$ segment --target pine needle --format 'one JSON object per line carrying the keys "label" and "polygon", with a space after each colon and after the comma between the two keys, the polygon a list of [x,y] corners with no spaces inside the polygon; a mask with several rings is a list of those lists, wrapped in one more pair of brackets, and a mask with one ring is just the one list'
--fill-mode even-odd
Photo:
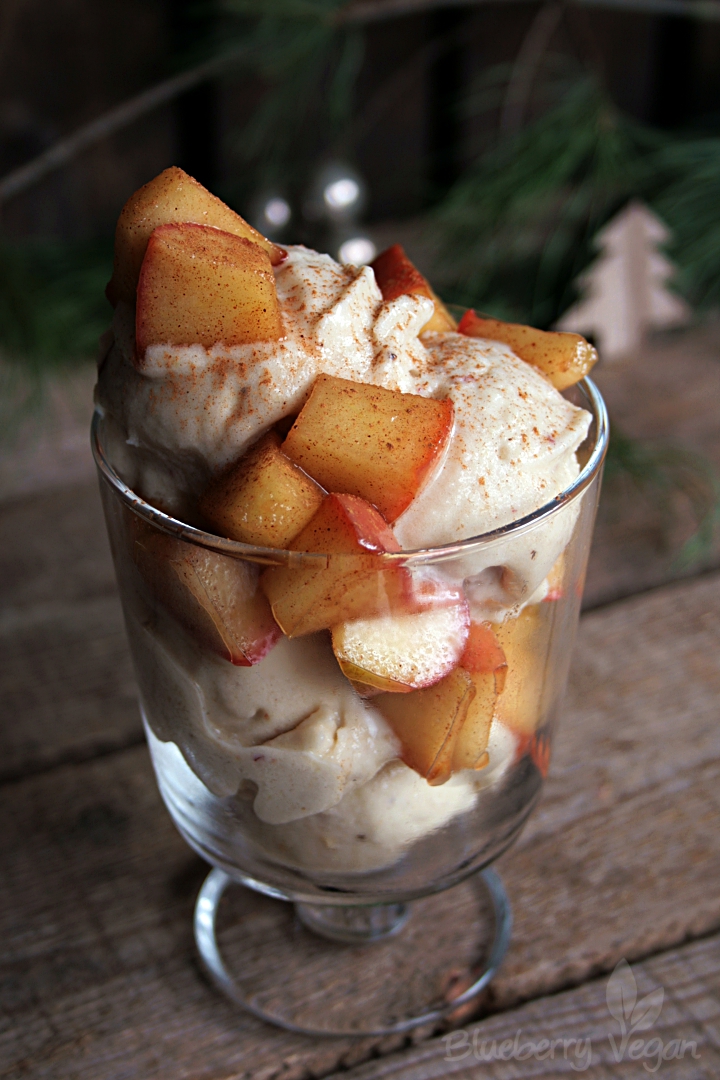
{"label": "pine needle", "polygon": [[672,178],[657,199],[656,208],[672,230],[674,237],[669,251],[680,267],[677,285],[699,309],[720,306],[720,138],[706,138],[699,140],[682,140],[665,148],[657,157],[658,170]]}

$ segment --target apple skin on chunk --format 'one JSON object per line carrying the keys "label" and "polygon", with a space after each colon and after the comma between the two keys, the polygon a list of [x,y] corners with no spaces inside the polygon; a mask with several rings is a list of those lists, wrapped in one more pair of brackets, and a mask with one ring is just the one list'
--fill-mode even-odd
{"label": "apple skin on chunk", "polygon": [[243,458],[220,476],[210,487],[200,501],[200,510],[218,533],[231,539],[258,546],[284,548],[308,523],[320,507],[325,494],[316,483],[282,453],[278,434],[272,430],[250,449]]}
{"label": "apple skin on chunk", "polygon": [[385,693],[373,698],[372,705],[379,710],[401,742],[401,759],[433,785],[443,784],[452,774],[455,745],[476,692],[474,684],[469,674],[458,667],[435,685],[409,694]]}
{"label": "apple skin on chunk", "polygon": [[376,557],[382,552],[400,552],[400,546],[389,527],[377,510],[364,500],[352,495],[332,494],[326,496],[320,508],[310,522],[290,544],[290,550],[327,554],[327,565],[304,567],[271,567],[262,574],[261,583],[277,621],[287,637],[295,637],[329,628],[346,620],[372,617],[391,610],[412,596],[410,575],[403,567],[382,567]]}
{"label": "apple skin on chunk", "polygon": [[333,649],[342,671],[354,684],[386,691],[405,693],[433,685],[441,680],[457,665],[468,633],[469,617],[467,603],[402,615],[394,614],[344,623],[334,628],[332,634]]}
{"label": "apple skin on chunk", "polygon": [[272,616],[268,602],[259,587],[257,572],[255,566],[183,542],[148,528],[137,533],[133,545],[133,559],[156,599],[205,647],[237,666],[251,666],[263,659],[280,638],[281,633]]}
{"label": "apple skin on chunk", "polygon": [[136,350],[141,358],[149,345],[189,346],[198,344],[208,348],[218,343],[230,346],[280,339],[282,324],[274,277],[268,256],[256,243],[210,227],[191,224],[158,226],[150,238],[138,283],[136,315]]}
{"label": "apple skin on chunk", "polygon": [[514,324],[477,316],[474,311],[470,310],[463,315],[457,331],[468,336],[499,341],[508,345],[520,359],[539,369],[559,391],[574,384],[587,375],[598,359],[597,351],[580,335],[568,332],[544,331],[520,324]]}
{"label": "apple skin on chunk", "polygon": [[391,301],[402,295],[409,294],[421,295],[433,300],[435,306],[435,310],[430,320],[425,324],[420,332],[435,331],[445,332],[457,330],[456,322],[440,299],[436,295],[426,278],[422,275],[408,258],[400,244],[395,244],[378,255],[374,261],[370,264],[375,274],[376,281],[386,302]]}
{"label": "apple skin on chunk", "polygon": [[260,246],[268,255],[272,264],[277,266],[286,256],[286,252],[269,241],[218,198],[180,168],[172,167],[165,170],[133,194],[124,206],[117,223],[115,238],[115,256],[113,274],[106,291],[108,299],[114,306],[121,300],[134,305],[141,266],[151,234],[160,225],[184,223],[188,222],[213,227],[246,239]]}
{"label": "apple skin on chunk", "polygon": [[346,492],[361,497],[376,506],[387,520],[392,523],[409,506],[444,449],[452,432],[454,409],[450,399],[437,400],[320,374],[316,380],[311,394],[283,444],[283,452],[328,490]]}

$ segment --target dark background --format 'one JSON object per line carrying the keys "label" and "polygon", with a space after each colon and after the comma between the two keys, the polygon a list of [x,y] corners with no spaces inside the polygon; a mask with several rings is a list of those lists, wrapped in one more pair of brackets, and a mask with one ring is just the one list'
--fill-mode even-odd
{"label": "dark background", "polygon": [[[513,62],[539,6],[525,3],[489,3],[483,6],[430,10],[368,25],[365,59],[354,97],[356,115],[373,99],[374,120],[356,146],[355,160],[369,184],[368,222],[404,218],[417,213],[447,188],[497,121],[497,114],[465,120],[456,107],[482,72],[495,65]],[[193,61],[193,49],[209,33],[223,34],[223,22],[212,6],[191,0],[4,0],[0,8],[0,175],[7,173],[81,125]],[[55,236],[74,241],[108,233],[124,200],[139,185],[173,162],[180,165],[222,195],[237,185],[237,166],[227,151],[229,136],[243,126],[262,95],[262,86],[249,78],[228,75],[191,91],[103,141],[0,209],[0,228],[6,237]],[[551,43],[552,51],[589,66],[601,76],[617,105],[636,118],[660,127],[717,131],[720,124],[720,24],[672,16],[568,6]]]}

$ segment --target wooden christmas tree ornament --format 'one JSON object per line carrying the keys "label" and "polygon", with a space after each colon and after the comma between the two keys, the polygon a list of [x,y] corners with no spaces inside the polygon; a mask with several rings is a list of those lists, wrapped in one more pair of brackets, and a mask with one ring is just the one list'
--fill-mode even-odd
{"label": "wooden christmas tree ornament", "polygon": [[682,299],[665,286],[674,273],[674,266],[658,249],[669,240],[670,234],[664,223],[642,203],[635,201],[630,203],[597,234],[596,243],[601,250],[600,256],[577,281],[584,298],[568,309],[556,325],[557,330],[577,332],[594,337],[602,359],[614,360],[638,351],[649,329],[668,329],[689,322],[690,309]]}

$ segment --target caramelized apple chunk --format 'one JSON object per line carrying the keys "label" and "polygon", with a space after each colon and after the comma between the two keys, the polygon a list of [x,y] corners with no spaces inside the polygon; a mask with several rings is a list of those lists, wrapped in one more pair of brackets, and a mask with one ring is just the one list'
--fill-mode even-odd
{"label": "caramelized apple chunk", "polygon": [[262,574],[261,585],[270,602],[274,616],[285,634],[294,637],[329,628],[346,620],[371,617],[392,609],[411,593],[410,576],[403,567],[381,567],[377,555],[384,552],[398,552],[400,547],[391,530],[377,510],[366,501],[353,495],[329,494],[306,527],[291,541],[290,550],[328,555],[327,560],[318,560],[317,566],[286,566],[269,568]]}
{"label": "caramelized apple chunk", "polygon": [[505,684],[508,666],[505,654],[491,623],[487,622],[473,622],[470,626],[460,663],[463,668],[472,674],[487,674],[492,676],[498,694],[502,692]]}
{"label": "caramelized apple chunk", "polygon": [[404,294],[414,294],[421,295],[433,300],[435,307],[433,315],[420,332],[435,331],[455,331],[457,324],[444,305],[434,292],[426,278],[420,273],[406,255],[400,244],[395,244],[379,254],[371,264],[375,274],[376,280],[385,301],[391,301]]}
{"label": "caramelized apple chunk", "polygon": [[537,330],[531,327],[477,316],[471,309],[465,313],[458,327],[459,332],[468,336],[499,341],[509,345],[518,357],[542,371],[559,391],[574,384],[587,375],[598,359],[597,352],[581,335],[566,332]]}
{"label": "caramelized apple chunk", "polygon": [[505,655],[491,624],[487,622],[471,624],[460,664],[471,677],[476,693],[455,743],[452,766],[454,771],[465,769],[480,769],[488,764],[487,746],[498,697],[503,692],[507,671],[507,663]]}
{"label": "caramelized apple chunk", "polygon": [[290,542],[307,525],[319,508],[325,493],[312,479],[281,452],[279,436],[272,430],[256,444],[234,465],[213,483],[200,501],[201,511],[219,534],[238,541],[259,546],[286,548]]}
{"label": "caramelized apple chunk", "polygon": [[455,744],[475,694],[475,687],[469,674],[459,667],[433,686],[406,694],[384,693],[372,699],[372,705],[380,711],[400,741],[402,760],[432,784],[437,785],[444,783],[452,773]]}
{"label": "caramelized apple chunk", "polygon": [[374,504],[391,524],[405,510],[422,486],[446,445],[452,430],[454,411],[450,399],[436,400],[321,374],[316,380],[311,394],[283,444],[283,452],[330,491],[348,492]]}
{"label": "caramelized apple chunk", "polygon": [[123,207],[116,228],[114,269],[107,291],[108,300],[115,306],[120,300],[134,304],[141,267],[151,234],[160,225],[185,223],[189,222],[213,227],[246,239],[262,247],[274,266],[282,261],[286,253],[264,237],[225,204],[180,168],[170,167],[134,193]]}
{"label": "caramelized apple chunk", "polygon": [[467,636],[469,622],[467,604],[463,603],[410,614],[395,614],[343,623],[333,629],[332,638],[334,652],[342,670],[353,683],[388,691],[405,693],[432,685],[444,677],[457,665]]}
{"label": "caramelized apple chunk", "polygon": [[492,675],[478,673],[471,676],[475,694],[469,706],[466,717],[457,735],[453,749],[452,760],[452,772],[467,769],[478,770],[483,768],[490,762],[487,750],[492,723],[495,712],[497,697],[496,685]]}
{"label": "caramelized apple chunk", "polygon": [[137,531],[133,543],[133,559],[155,598],[205,647],[238,666],[251,666],[262,660],[281,636],[266,599],[259,587],[257,567],[181,541],[148,528]]}
{"label": "caramelized apple chunk", "polygon": [[515,618],[509,619],[495,629],[507,661],[507,675],[503,692],[498,700],[497,711],[498,718],[507,726],[518,732],[530,734],[538,727],[541,719],[546,671],[552,626],[558,605],[551,603],[529,605]]}
{"label": "caramelized apple chunk", "polygon": [[136,350],[141,358],[149,345],[185,346],[199,344],[208,349],[217,343],[231,346],[278,339],[282,333],[282,324],[274,277],[268,256],[257,244],[211,227],[192,224],[158,226],[150,238],[141,270],[137,293],[136,324]]}

